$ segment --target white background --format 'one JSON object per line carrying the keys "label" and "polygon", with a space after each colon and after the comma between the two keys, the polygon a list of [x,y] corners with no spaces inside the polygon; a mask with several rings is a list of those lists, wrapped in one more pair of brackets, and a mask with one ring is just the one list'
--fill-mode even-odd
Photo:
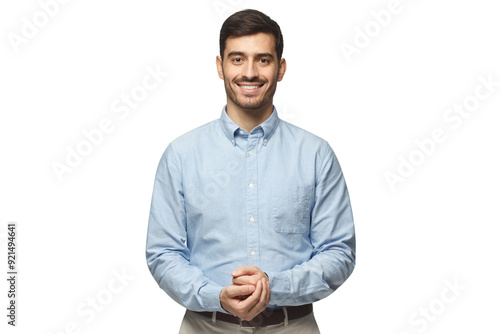
{"label": "white background", "polygon": [[[1,2],[0,85],[0,227],[1,267],[6,275],[6,223],[18,222],[18,327],[6,326],[7,280],[0,280],[1,333],[177,333],[184,310],[159,289],[145,263],[145,240],[153,180],[159,158],[167,144],[182,133],[219,117],[226,95],[215,68],[220,25],[229,14],[243,8],[256,8],[271,16],[282,26],[288,70],[273,100],[281,117],[328,140],[339,158],[349,187],[355,219],[358,251],[357,266],[349,280],[331,296],[315,304],[316,317],[323,333],[498,333],[499,291],[498,255],[500,164],[498,157],[500,92],[498,85],[460,124],[444,121],[448,109],[473,97],[482,77],[500,81],[499,12],[491,0],[458,1],[400,0],[399,10],[379,32],[372,13],[387,9],[391,1],[249,1],[241,0],[173,1],[133,0],[97,1],[67,1],[44,23],[40,2],[32,0]],[[81,162],[59,180],[53,168],[53,162],[64,164],[69,147],[74,149],[86,138],[82,133],[96,128],[103,119],[110,119],[114,126]],[[127,117],[113,112],[112,104],[141,84],[148,67],[170,73]],[[391,189],[385,173],[398,173],[399,159],[413,157],[419,164]],[[424,156],[414,141],[429,139],[437,127],[447,136]],[[12,43],[13,35],[21,36],[27,20],[33,23],[34,15],[41,27],[21,44]],[[342,42],[354,46],[358,37],[358,52],[347,58],[341,49]],[[359,30],[372,29],[367,46],[360,44]],[[89,303],[94,297],[102,302],[94,312]],[[125,281],[115,281],[116,272],[125,272]],[[449,284],[460,286],[450,291]]]}

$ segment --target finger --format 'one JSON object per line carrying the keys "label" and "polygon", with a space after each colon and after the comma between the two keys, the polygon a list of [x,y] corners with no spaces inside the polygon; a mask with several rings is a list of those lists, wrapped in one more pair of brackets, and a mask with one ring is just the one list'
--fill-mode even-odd
{"label": "finger", "polygon": [[262,288],[262,292],[259,299],[256,302],[249,310],[248,313],[248,320],[252,320],[253,319],[259,314],[263,311],[264,311],[268,303],[267,302],[267,289],[265,285],[264,280],[259,280],[257,284]]}
{"label": "finger", "polygon": [[267,284],[267,280],[264,278],[258,281],[260,282],[262,287],[262,291],[261,296],[258,303],[256,303],[256,307],[258,307],[257,314],[261,312],[267,307],[269,300],[268,300],[270,296],[270,291],[269,284]]}
{"label": "finger", "polygon": [[263,288],[260,301],[264,304],[264,309],[268,305],[270,297],[270,287],[269,282],[266,278],[262,278],[262,284]]}
{"label": "finger", "polygon": [[260,299],[262,291],[262,285],[259,280],[256,286],[254,292],[247,298],[243,300],[239,303],[239,305],[242,311],[241,313],[245,315],[246,314],[248,314],[248,312]]}
{"label": "finger", "polygon": [[249,276],[245,275],[244,276],[236,277],[233,278],[232,283],[235,285],[254,285],[254,287],[257,283],[257,278],[253,276]]}
{"label": "finger", "polygon": [[232,272],[231,275],[234,277],[238,277],[244,275],[251,275],[256,273],[260,270],[255,266],[242,266]]}
{"label": "finger", "polygon": [[265,291],[266,289],[266,297],[265,302],[266,306],[264,307],[268,307],[267,306],[271,300],[271,285],[268,278],[264,278],[263,281],[264,282],[263,285]]}
{"label": "finger", "polygon": [[237,296],[245,295],[249,295],[253,293],[256,289],[257,288],[253,285],[231,285],[226,288],[226,293],[229,298],[233,298]]}

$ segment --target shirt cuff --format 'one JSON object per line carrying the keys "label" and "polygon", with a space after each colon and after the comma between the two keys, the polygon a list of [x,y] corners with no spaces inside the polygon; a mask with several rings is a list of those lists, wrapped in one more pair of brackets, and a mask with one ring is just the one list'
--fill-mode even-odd
{"label": "shirt cuff", "polygon": [[269,279],[270,286],[271,292],[271,298],[269,304],[279,306],[286,306],[287,300],[291,299],[290,298],[291,290],[290,292],[291,286],[290,281],[286,273],[280,272],[267,272]]}
{"label": "shirt cuff", "polygon": [[220,303],[220,294],[222,290],[223,289],[219,286],[214,284],[213,285],[205,286],[203,289],[203,295],[207,297],[206,298],[203,307],[203,311],[207,311],[212,312],[214,311],[227,313],[222,307]]}

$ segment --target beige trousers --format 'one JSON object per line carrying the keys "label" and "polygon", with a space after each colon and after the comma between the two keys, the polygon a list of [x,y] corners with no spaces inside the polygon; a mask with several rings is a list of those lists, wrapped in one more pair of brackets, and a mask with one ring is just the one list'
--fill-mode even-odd
{"label": "beige trousers", "polygon": [[179,333],[180,334],[321,334],[314,317],[313,313],[298,319],[290,320],[287,324],[283,323],[260,328],[243,328],[238,324],[234,324],[217,320],[214,324],[210,318],[200,315],[193,311],[187,310],[183,319]]}

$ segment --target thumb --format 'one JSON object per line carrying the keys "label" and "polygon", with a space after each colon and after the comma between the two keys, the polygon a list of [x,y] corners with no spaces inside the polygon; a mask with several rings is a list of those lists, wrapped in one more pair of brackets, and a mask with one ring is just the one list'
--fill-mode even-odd
{"label": "thumb", "polygon": [[227,287],[227,294],[230,298],[238,296],[247,295],[252,294],[255,290],[255,286],[251,285],[232,285]]}
{"label": "thumb", "polygon": [[242,266],[232,272],[231,274],[233,277],[237,277],[245,275],[251,275],[255,272],[257,268],[253,266]]}

